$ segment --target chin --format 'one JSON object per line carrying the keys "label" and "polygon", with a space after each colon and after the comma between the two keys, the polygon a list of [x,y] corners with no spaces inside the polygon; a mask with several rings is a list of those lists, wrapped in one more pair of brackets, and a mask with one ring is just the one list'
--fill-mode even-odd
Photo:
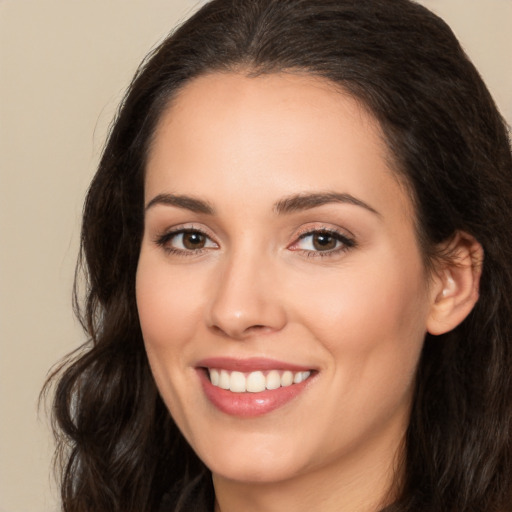
{"label": "chin", "polygon": [[302,472],[306,464],[298,455],[297,446],[293,450],[283,441],[271,443],[263,443],[261,439],[246,439],[238,444],[233,435],[231,443],[222,450],[220,443],[213,447],[202,447],[196,452],[213,474],[224,479],[246,483],[272,483],[286,480]]}
{"label": "chin", "polygon": [[280,460],[278,466],[270,461],[255,460],[242,457],[237,461],[230,461],[225,463],[217,461],[211,465],[207,465],[214,476],[227,480],[250,484],[264,484],[275,483],[285,481],[298,474],[296,465]]}

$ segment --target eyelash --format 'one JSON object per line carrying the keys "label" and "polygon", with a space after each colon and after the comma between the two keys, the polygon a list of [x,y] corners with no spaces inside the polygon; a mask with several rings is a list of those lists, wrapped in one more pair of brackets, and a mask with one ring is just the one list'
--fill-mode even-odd
{"label": "eyelash", "polygon": [[[331,257],[349,250],[353,248],[357,245],[355,240],[336,230],[331,228],[319,228],[315,229],[311,229],[300,234],[297,239],[290,247],[298,244],[307,238],[316,235],[325,235],[332,238],[342,246],[323,251],[317,250],[300,249],[298,248],[292,250],[303,253],[308,257]],[[218,244],[206,233],[200,229],[192,227],[188,227],[169,231],[156,237],[155,241],[156,245],[163,248],[167,254],[182,256],[199,256],[212,247],[203,247],[196,249],[181,249],[170,246],[169,243],[176,237],[180,235],[191,234],[198,234],[204,237],[218,246]]]}
{"label": "eyelash", "polygon": [[333,249],[322,251],[318,250],[294,249],[294,250],[302,252],[308,256],[306,257],[332,257],[338,255],[356,247],[356,241],[341,232],[331,228],[317,228],[308,230],[300,234],[297,241],[291,245],[297,245],[302,240],[315,235],[326,235],[333,238],[337,242],[338,242],[342,245]]}
{"label": "eyelash", "polygon": [[210,248],[186,249],[181,249],[170,246],[169,243],[175,238],[180,235],[191,234],[199,234],[217,245],[207,233],[200,229],[192,227],[188,227],[169,231],[157,236],[155,240],[156,245],[162,247],[167,254],[182,256],[189,256],[193,255],[196,256],[201,254],[207,250]]}

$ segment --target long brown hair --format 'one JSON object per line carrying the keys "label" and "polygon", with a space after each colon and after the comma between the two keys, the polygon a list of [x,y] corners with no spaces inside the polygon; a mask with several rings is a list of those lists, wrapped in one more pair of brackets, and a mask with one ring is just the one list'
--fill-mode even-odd
{"label": "long brown hair", "polygon": [[512,508],[511,422],[512,404],[512,160],[507,128],[482,80],[446,24],[422,6],[408,0],[212,0],[168,37],[142,64],[128,90],[109,135],[98,170],[88,192],[83,218],[79,272],[83,271],[86,297],[83,304],[76,300],[77,313],[91,341],[56,372],[53,378],[58,379],[53,410],[62,456],[62,499],[64,512],[148,512],[157,510],[166,492],[169,510],[179,510],[195,481],[194,511],[211,507],[212,493],[207,471],[180,434],[158,394],[147,363],[135,302],[134,282],[143,228],[143,182],[146,157],[158,118],[181,87],[206,72],[242,70],[251,75],[298,70],[330,80],[357,98],[378,120],[395,161],[394,169],[407,182],[416,210],[418,236],[427,266],[436,256],[435,247],[461,229],[475,237],[486,251],[479,301],[467,319],[452,332],[436,337],[427,335],[417,375],[417,382],[406,446],[400,496],[386,511],[504,511]]}

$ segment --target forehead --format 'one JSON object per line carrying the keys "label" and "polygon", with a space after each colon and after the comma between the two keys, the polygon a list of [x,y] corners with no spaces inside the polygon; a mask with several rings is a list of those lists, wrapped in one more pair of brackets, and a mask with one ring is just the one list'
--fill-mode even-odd
{"label": "forehead", "polygon": [[327,80],[306,75],[283,73],[250,77],[235,73],[216,73],[200,77],[187,84],[172,101],[160,120],[149,154],[146,178],[146,201],[162,191],[205,195],[220,192],[234,199],[237,192],[244,194],[246,201],[271,199],[283,195],[313,190],[344,192],[379,201],[386,193],[410,216],[411,204],[395,173],[389,164],[391,160],[378,123],[359,102]]}

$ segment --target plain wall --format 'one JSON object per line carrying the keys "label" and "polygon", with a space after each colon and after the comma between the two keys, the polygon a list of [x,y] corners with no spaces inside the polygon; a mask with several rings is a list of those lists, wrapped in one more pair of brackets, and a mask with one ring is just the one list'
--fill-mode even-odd
{"label": "plain wall", "polygon": [[[95,169],[108,126],[124,90],[143,56],[198,4],[193,0],[89,0],[85,2],[65,0],[0,0],[0,399],[0,512],[46,512],[58,510],[58,500],[51,481],[52,440],[44,410],[37,412],[38,395],[49,369],[59,358],[79,345],[85,338],[71,312],[71,290],[78,245],[80,214],[86,189]],[[484,77],[503,113],[512,121],[512,0],[422,0],[424,4],[440,14],[452,27]]]}

